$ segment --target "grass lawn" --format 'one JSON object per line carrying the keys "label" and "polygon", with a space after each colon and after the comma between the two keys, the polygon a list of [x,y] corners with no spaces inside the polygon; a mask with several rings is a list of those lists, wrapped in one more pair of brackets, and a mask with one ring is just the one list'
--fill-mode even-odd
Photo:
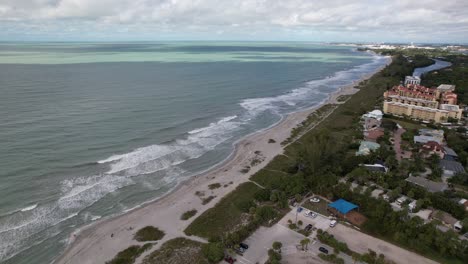
{"label": "grass lawn", "polygon": [[254,194],[261,189],[255,184],[250,182],[246,182],[238,186],[234,191],[230,193],[214,206],[206,211],[198,217],[189,225],[185,231],[186,235],[195,235],[206,238],[217,237],[221,236],[222,234],[231,230],[243,221],[241,218],[243,213],[240,208],[241,208],[243,204],[250,203],[254,200]]}
{"label": "grass lawn", "polygon": [[327,206],[328,202],[320,198],[320,202],[316,203],[313,203],[308,200],[304,203],[303,203],[302,207],[306,208],[313,211],[321,214],[325,216],[327,216],[330,214],[327,210]]}
{"label": "grass lawn", "polygon": [[424,126],[416,121],[406,120],[397,119],[395,118],[386,117],[383,119],[388,120],[397,123],[407,130],[410,129],[418,129],[425,128]]}
{"label": "grass lawn", "polygon": [[201,254],[202,243],[187,239],[183,238],[176,238],[166,242],[162,245],[160,249],[156,250],[144,258],[142,264],[163,264],[186,263],[209,264],[208,260]]}

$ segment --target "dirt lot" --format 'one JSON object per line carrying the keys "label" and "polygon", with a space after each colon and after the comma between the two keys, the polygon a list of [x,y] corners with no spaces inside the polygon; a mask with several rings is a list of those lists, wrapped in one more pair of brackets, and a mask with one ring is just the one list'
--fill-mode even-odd
{"label": "dirt lot", "polygon": [[360,232],[354,229],[340,224],[334,228],[330,228],[328,232],[334,235],[336,239],[346,243],[350,249],[359,253],[365,253],[370,249],[380,254],[380,253],[384,254],[386,258],[398,263],[425,264],[434,264],[438,263],[412,252],[406,250],[384,241],[370,236]]}

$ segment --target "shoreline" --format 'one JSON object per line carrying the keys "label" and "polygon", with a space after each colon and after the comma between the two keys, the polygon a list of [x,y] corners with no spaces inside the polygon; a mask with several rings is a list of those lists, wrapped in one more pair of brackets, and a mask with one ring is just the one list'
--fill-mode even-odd
{"label": "shoreline", "polygon": [[[342,95],[352,95],[360,90],[353,88],[359,83],[379,72],[391,62],[391,57],[387,62],[370,73],[366,74],[351,84],[342,87],[329,95],[327,99],[315,106],[287,114],[282,116],[278,122],[266,128],[247,135],[233,143],[234,148],[230,155],[221,162],[197,174],[179,182],[176,187],[159,197],[140,205],[120,214],[103,218],[80,228],[71,234],[66,247],[52,263],[96,263],[109,261],[120,251],[130,246],[144,244],[133,240],[133,234],[139,229],[148,225],[156,226],[166,233],[163,239],[153,246],[152,250],[158,249],[164,242],[176,237],[185,237],[205,243],[204,239],[186,236],[183,231],[193,220],[205,211],[212,207],[221,199],[242,183],[249,181],[250,177],[265,166],[275,157],[282,154],[286,145],[280,144],[290,136],[291,130],[295,128],[311,114],[321,107],[328,104],[340,104],[345,103],[336,101]],[[258,158],[257,151],[261,151],[263,162],[253,167],[246,173],[241,172],[254,158]],[[197,214],[187,221],[180,220],[180,216],[185,212],[196,208]],[[194,192],[202,192],[206,194],[202,197],[215,196],[209,204],[202,204],[202,198]],[[207,185],[220,182],[221,188],[211,190]],[[135,263],[139,263],[149,252],[145,252]],[[276,143],[268,143],[269,139],[274,139]]]}

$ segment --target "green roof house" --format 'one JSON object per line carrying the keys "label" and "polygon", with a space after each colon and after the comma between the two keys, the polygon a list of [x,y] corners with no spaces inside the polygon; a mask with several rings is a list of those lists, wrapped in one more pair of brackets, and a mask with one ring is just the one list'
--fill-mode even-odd
{"label": "green roof house", "polygon": [[374,142],[368,141],[361,141],[361,143],[359,149],[356,153],[357,156],[367,155],[370,154],[371,151],[374,151],[380,148],[380,144]]}

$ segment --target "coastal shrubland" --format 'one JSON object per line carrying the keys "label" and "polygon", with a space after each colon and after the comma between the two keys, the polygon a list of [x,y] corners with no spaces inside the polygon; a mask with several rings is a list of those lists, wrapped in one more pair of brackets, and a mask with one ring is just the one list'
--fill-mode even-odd
{"label": "coastal shrubland", "polygon": [[134,234],[134,239],[140,242],[149,241],[156,241],[161,239],[164,237],[165,233],[156,227],[152,226],[146,226],[137,231],[135,235]]}
{"label": "coastal shrubland", "polygon": [[210,264],[209,260],[205,257],[202,251],[204,244],[199,242],[184,238],[179,237],[168,241],[163,244],[159,249],[152,252],[147,256],[143,259],[142,264],[162,264],[185,263]]}
{"label": "coastal shrubland", "polygon": [[237,187],[236,190],[227,195],[213,207],[209,209],[199,216],[189,225],[185,231],[186,235],[195,235],[207,238],[214,238],[221,237],[224,233],[231,232],[230,228],[235,228],[242,223],[243,216],[248,213],[250,207],[254,205],[253,202],[255,193],[261,189],[253,183],[247,182]]}
{"label": "coastal shrubland", "polygon": [[136,245],[131,246],[124,250],[120,252],[110,261],[106,262],[106,264],[130,264],[134,263],[137,258],[144,252],[152,247],[152,243],[147,243],[142,246]]}
{"label": "coastal shrubland", "polygon": [[194,216],[195,214],[196,216],[197,210],[193,209],[194,210],[190,210],[183,213],[181,217],[181,220],[187,220]]}

